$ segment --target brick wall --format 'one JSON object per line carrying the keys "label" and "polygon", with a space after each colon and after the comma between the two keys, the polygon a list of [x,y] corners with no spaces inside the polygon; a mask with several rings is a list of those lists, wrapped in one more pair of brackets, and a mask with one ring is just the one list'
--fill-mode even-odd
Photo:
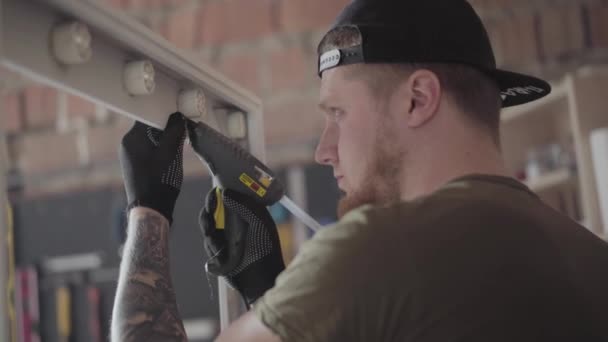
{"label": "brick wall", "polygon": [[[348,0],[105,0],[111,6],[125,11],[182,49],[187,50],[203,63],[211,64],[262,97],[265,107],[265,124],[271,160],[294,154],[306,158],[322,127],[322,117],[315,108],[319,82],[316,76],[316,44],[337,13]],[[0,76],[3,81],[2,126],[8,134],[8,155],[11,171],[11,182],[31,188],[48,188],[60,190],[66,187],[119,181],[116,152],[119,139],[131,125],[130,121],[71,95],[31,83],[12,73],[0,69]],[[471,0],[486,24],[500,65],[508,68],[535,73],[553,79],[582,64],[608,62],[608,0]],[[186,165],[189,173],[203,172],[192,155],[188,153]]]}

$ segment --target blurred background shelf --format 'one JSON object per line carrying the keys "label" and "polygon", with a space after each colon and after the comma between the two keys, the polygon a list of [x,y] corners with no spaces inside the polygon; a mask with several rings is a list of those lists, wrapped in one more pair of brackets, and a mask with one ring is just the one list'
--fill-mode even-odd
{"label": "blurred background shelf", "polygon": [[552,85],[552,90],[551,94],[539,100],[535,101],[509,109],[502,113],[502,117],[501,117],[503,124],[517,120],[526,119],[533,115],[537,115],[540,113],[546,113],[548,108],[550,113],[552,109],[562,101],[567,100],[568,96],[568,89],[564,83],[560,84]]}
{"label": "blurred background shelf", "polygon": [[[567,74],[557,82],[552,83],[553,92],[542,100],[503,111],[502,115],[501,136],[502,147],[505,161],[511,173],[521,179],[548,204],[577,220],[585,219],[587,228],[602,237],[608,234],[608,222],[603,222],[599,202],[597,177],[608,177],[608,175],[595,175],[589,138],[592,131],[604,127],[608,127],[608,97],[605,92],[608,87],[608,66],[589,66]],[[565,154],[567,161],[560,161],[556,164],[541,171],[539,176],[526,178],[526,169],[530,169],[531,160],[538,157],[537,163],[541,164],[545,161],[539,155],[538,150],[550,146],[558,146],[561,153]]]}
{"label": "blurred background shelf", "polygon": [[559,170],[552,171],[540,176],[533,180],[524,182],[530,189],[536,193],[541,194],[548,191],[569,187],[576,183],[577,179],[575,174],[571,171],[567,169],[561,169]]}

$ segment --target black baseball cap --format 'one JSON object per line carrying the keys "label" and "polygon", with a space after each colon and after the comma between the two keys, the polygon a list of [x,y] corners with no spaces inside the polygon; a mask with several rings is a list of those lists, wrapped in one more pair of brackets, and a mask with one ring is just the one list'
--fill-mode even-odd
{"label": "black baseball cap", "polygon": [[353,0],[339,15],[330,31],[340,27],[354,27],[361,33],[362,45],[328,51],[319,56],[319,76],[326,70],[339,66],[358,63],[451,63],[468,65],[479,70],[496,82],[500,89],[504,107],[514,106],[533,101],[548,95],[551,91],[550,85],[545,81],[535,77],[518,73],[497,69],[495,58],[487,32],[472,6],[466,0]]}

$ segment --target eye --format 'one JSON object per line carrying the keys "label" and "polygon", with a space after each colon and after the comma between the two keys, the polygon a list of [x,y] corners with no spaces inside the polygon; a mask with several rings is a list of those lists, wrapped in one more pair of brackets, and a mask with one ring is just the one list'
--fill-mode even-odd
{"label": "eye", "polygon": [[330,115],[329,115],[332,120],[337,121],[341,119],[345,114],[345,113],[342,109],[336,108],[331,108],[329,112]]}

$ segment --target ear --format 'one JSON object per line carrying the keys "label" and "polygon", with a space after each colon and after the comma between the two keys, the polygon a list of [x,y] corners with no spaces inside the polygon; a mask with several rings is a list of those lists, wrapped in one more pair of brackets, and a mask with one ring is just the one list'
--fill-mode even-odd
{"label": "ear", "polygon": [[409,78],[406,85],[410,96],[410,102],[409,106],[407,124],[413,128],[421,126],[433,118],[439,107],[442,94],[441,84],[436,74],[428,70],[420,69],[412,73]]}

